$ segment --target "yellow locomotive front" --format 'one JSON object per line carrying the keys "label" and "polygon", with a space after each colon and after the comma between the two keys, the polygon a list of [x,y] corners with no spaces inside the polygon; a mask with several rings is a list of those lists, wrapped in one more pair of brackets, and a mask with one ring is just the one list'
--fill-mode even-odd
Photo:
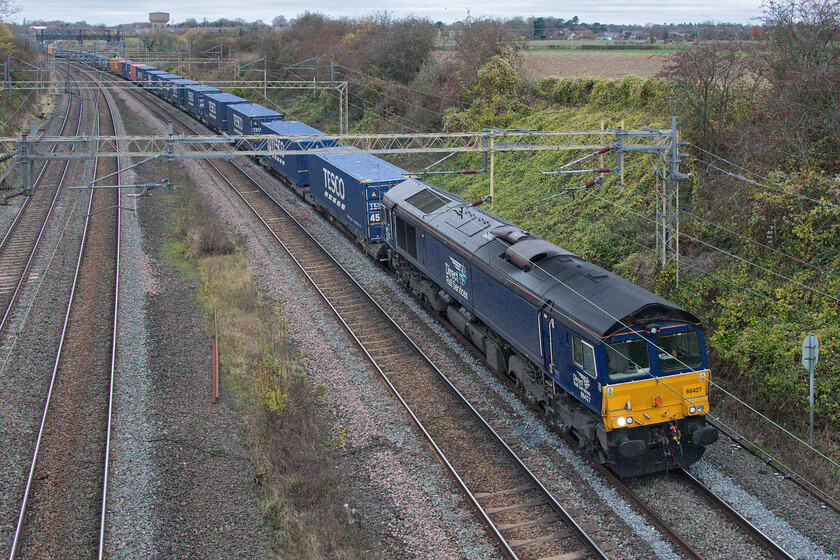
{"label": "yellow locomotive front", "polygon": [[709,410],[710,373],[702,330],[695,325],[675,322],[628,329],[609,337],[600,348],[605,373],[602,382],[602,421],[599,437],[611,467],[621,476],[633,476],[690,465],[701,458],[706,446],[717,441],[717,430],[706,425],[705,415]]}

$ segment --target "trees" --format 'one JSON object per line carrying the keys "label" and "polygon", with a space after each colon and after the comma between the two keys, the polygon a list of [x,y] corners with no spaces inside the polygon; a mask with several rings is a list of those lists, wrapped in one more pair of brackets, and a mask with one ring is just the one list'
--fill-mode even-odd
{"label": "trees", "polygon": [[456,46],[455,50],[461,69],[462,82],[469,88],[475,82],[479,69],[486,65],[494,56],[500,56],[513,60],[522,43],[521,39],[515,36],[497,19],[479,19],[467,18],[455,33]]}
{"label": "trees", "polygon": [[423,64],[428,61],[431,55],[437,31],[430,20],[413,17],[409,17],[392,23],[387,29],[381,55],[381,65],[387,77],[402,83],[408,83],[415,78]]}
{"label": "trees", "polygon": [[707,149],[720,149],[726,145],[738,150],[742,161],[761,159],[771,168],[814,167],[828,173],[840,173],[840,57],[840,0],[770,0],[766,7],[764,27],[755,29],[753,36],[766,35],[770,40],[768,46],[754,50],[725,43],[709,43],[675,55],[665,74],[674,86],[674,101],[681,115],[681,123],[693,142]]}
{"label": "trees", "polygon": [[0,22],[3,22],[11,16],[20,11],[20,7],[12,0],[0,0]]}
{"label": "trees", "polygon": [[786,152],[801,163],[812,162],[824,170],[833,173],[840,172],[840,139],[836,133],[840,128],[840,0],[771,0],[767,5],[765,24],[769,32],[770,46],[764,60],[766,77],[771,87],[768,97],[768,114],[773,116],[774,136],[779,144],[778,149]]}
{"label": "trees", "polygon": [[707,150],[720,150],[727,140],[740,126],[744,107],[751,104],[755,96],[755,74],[750,68],[750,55],[736,45],[724,43],[706,43],[689,50],[682,51],[673,56],[663,73],[672,83],[674,103],[680,117],[681,127],[694,143]]}

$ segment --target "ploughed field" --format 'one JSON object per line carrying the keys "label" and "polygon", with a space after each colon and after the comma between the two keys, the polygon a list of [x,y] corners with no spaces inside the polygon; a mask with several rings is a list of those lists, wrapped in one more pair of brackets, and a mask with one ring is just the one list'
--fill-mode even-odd
{"label": "ploughed field", "polygon": [[636,75],[643,78],[653,77],[665,66],[669,54],[642,52],[604,52],[582,51],[526,51],[521,54],[521,70],[523,74],[535,78],[545,78],[550,76],[565,77],[580,77],[587,76],[618,79],[628,75]]}

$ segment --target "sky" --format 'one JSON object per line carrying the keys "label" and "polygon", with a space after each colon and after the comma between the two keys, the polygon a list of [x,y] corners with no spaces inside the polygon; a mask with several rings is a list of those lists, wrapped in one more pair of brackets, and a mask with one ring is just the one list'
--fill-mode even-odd
{"label": "sky", "polygon": [[639,0],[570,0],[550,2],[531,0],[487,0],[480,2],[473,0],[373,0],[366,2],[348,2],[344,0],[310,0],[306,4],[273,0],[250,0],[243,5],[227,0],[135,0],[130,2],[126,0],[15,0],[22,10],[12,19],[17,22],[39,19],[71,22],[86,21],[91,24],[114,25],[148,20],[148,12],[161,11],[170,12],[170,22],[181,22],[189,18],[215,20],[220,18],[270,21],[280,14],[290,19],[307,10],[335,17],[361,17],[385,9],[397,18],[413,15],[447,23],[461,20],[470,15],[474,17],[488,16],[505,18],[539,16],[550,16],[569,20],[576,16],[585,23],[655,24],[700,22],[757,23],[762,13],[762,0]]}

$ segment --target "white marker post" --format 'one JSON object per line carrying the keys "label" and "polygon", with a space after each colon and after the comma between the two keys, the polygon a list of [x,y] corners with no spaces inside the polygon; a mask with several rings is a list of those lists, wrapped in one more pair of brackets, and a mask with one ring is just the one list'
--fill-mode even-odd
{"label": "white marker post", "polygon": [[802,357],[802,366],[809,371],[810,379],[810,419],[809,442],[812,448],[814,445],[814,416],[815,400],[814,377],[814,368],[818,361],[819,353],[819,340],[815,334],[810,334],[803,340]]}

